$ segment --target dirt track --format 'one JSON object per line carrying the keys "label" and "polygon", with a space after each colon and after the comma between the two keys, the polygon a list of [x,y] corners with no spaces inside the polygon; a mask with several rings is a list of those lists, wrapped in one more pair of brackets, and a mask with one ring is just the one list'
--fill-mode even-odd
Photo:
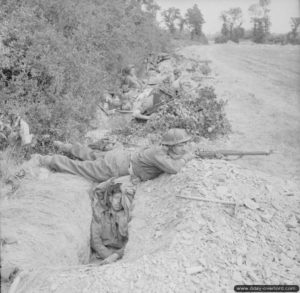
{"label": "dirt track", "polygon": [[181,49],[180,53],[190,58],[210,59],[215,80],[209,82],[216,88],[218,96],[228,101],[227,112],[233,127],[233,132],[228,141],[219,141],[216,147],[232,148],[242,150],[262,150],[273,149],[278,152],[270,157],[254,157],[241,159],[237,162],[246,167],[254,167],[280,177],[291,179],[300,183],[300,117],[299,113],[300,79],[300,47],[296,46],[229,44],[225,45],[192,46]]}

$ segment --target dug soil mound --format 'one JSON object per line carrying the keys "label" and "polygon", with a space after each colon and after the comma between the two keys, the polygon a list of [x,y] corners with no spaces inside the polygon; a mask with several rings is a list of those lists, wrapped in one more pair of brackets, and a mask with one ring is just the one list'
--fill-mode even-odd
{"label": "dug soil mound", "polygon": [[[299,237],[299,191],[290,182],[261,173],[250,171],[224,161],[211,160],[197,161],[193,160],[178,175],[164,175],[154,180],[140,184],[136,194],[133,218],[130,224],[129,239],[123,259],[116,263],[104,266],[87,266],[63,268],[41,269],[22,276],[15,292],[188,292],[232,292],[235,284],[296,284],[300,277],[299,266],[299,251],[296,250]],[[193,197],[197,199],[187,199],[177,196]]]}
{"label": "dug soil mound", "polygon": [[34,171],[26,175],[18,189],[14,195],[3,199],[1,205],[1,275],[2,281],[7,281],[13,279],[18,272],[27,272],[41,267],[82,264],[89,262],[90,248],[90,235],[91,209],[88,191],[91,185],[86,181],[76,176],[61,174],[54,174],[42,168],[35,168]]}

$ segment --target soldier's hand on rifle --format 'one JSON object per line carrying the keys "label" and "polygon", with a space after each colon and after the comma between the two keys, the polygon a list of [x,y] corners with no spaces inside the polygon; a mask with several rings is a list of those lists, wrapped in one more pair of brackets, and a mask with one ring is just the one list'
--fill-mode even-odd
{"label": "soldier's hand on rifle", "polygon": [[202,158],[201,154],[201,150],[199,149],[197,149],[194,151],[195,157]]}
{"label": "soldier's hand on rifle", "polygon": [[115,113],[117,109],[111,109],[113,110],[109,110],[108,113],[110,115],[116,114]]}

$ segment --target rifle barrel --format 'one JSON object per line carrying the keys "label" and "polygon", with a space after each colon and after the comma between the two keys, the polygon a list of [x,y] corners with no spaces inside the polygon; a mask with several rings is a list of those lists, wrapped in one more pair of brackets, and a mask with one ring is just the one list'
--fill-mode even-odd
{"label": "rifle barrel", "polygon": [[273,153],[273,151],[272,150],[266,151],[245,151],[227,150],[218,150],[214,151],[200,151],[199,154],[200,157],[213,157],[217,155],[218,154],[220,154],[224,156],[248,156],[255,155],[253,156],[260,155],[269,155]]}

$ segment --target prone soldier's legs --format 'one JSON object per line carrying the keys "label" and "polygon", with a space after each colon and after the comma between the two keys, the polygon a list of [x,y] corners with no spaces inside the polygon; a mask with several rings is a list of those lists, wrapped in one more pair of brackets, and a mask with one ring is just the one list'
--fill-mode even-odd
{"label": "prone soldier's legs", "polygon": [[54,155],[41,165],[46,165],[46,166],[59,172],[64,172],[76,175],[79,175],[89,180],[98,182],[102,182],[107,180],[114,176],[114,175],[109,167],[106,163],[104,159],[100,159],[93,161],[80,161],[72,160],[66,156],[58,155]]}
{"label": "prone soldier's legs", "polygon": [[73,144],[69,151],[70,155],[71,154],[77,158],[84,161],[91,161],[96,160],[99,158],[103,158],[105,153],[106,152],[96,151],[98,150],[93,150],[88,147],[83,146],[79,144]]}
{"label": "prone soldier's legs", "polygon": [[90,149],[90,148],[80,145],[82,144],[77,143],[73,145],[68,143],[63,143],[59,141],[55,141],[54,144],[60,150],[67,153],[71,154],[77,158],[83,161],[91,161],[95,160],[104,156],[104,153],[100,151]]}

